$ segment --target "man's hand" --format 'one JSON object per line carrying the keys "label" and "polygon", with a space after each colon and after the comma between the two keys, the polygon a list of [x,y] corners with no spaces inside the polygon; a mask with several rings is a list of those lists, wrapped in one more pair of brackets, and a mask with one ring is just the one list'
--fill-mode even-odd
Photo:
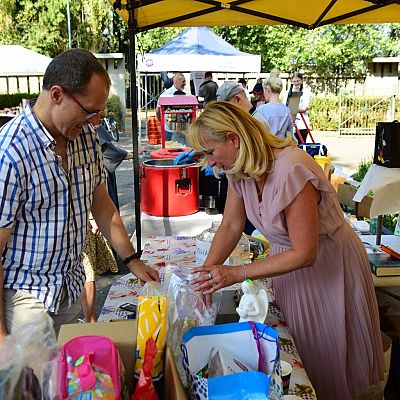
{"label": "man's hand", "polygon": [[128,265],[129,270],[139,279],[142,285],[147,282],[150,281],[155,281],[160,282],[158,271],[152,268],[147,265],[142,261],[137,259],[131,261]]}

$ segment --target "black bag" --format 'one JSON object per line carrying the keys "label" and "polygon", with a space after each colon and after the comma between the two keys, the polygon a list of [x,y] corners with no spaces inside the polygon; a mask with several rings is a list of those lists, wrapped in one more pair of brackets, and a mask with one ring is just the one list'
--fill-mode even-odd
{"label": "black bag", "polygon": [[390,168],[400,168],[400,121],[394,121],[392,122],[378,122],[376,128],[376,132],[374,156],[374,164]]}
{"label": "black bag", "polygon": [[327,156],[328,152],[327,147],[324,145],[320,143],[306,143],[302,144],[298,144],[298,147],[306,151],[309,155],[313,157],[316,156]]}

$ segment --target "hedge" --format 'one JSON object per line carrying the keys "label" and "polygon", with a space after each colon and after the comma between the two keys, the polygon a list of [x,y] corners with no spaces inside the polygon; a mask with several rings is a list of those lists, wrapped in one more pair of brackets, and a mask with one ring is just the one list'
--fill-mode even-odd
{"label": "hedge", "polygon": [[[382,97],[372,97],[346,96],[341,109],[342,116],[341,119],[343,121],[348,120],[343,128],[375,128],[377,122],[387,120],[388,103],[384,101],[381,103]],[[326,97],[313,97],[309,108],[310,123],[312,130],[327,131],[337,131],[339,126],[339,96],[328,96]],[[400,120],[400,100],[398,97],[395,102],[395,119]]]}
{"label": "hedge", "polygon": [[18,106],[22,104],[22,99],[30,99],[37,98],[39,94],[37,93],[16,93],[14,94],[0,94],[0,109],[9,108]]}

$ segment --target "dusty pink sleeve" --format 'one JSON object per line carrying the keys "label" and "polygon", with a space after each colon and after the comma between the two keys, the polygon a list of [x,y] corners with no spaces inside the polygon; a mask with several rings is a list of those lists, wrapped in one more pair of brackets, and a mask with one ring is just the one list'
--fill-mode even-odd
{"label": "dusty pink sleeve", "polygon": [[235,180],[233,176],[229,174],[225,175],[227,176],[229,186],[236,196],[241,198],[243,197],[240,181]]}
{"label": "dusty pink sleeve", "polygon": [[[317,172],[307,165],[300,163],[295,163],[291,167],[281,171],[276,182],[276,191],[271,206],[271,212],[274,217],[283,211],[297,196],[303,189],[308,181],[320,192],[330,192],[335,191],[323,174],[321,169],[321,173]],[[317,165],[316,163],[316,168],[321,168]]]}

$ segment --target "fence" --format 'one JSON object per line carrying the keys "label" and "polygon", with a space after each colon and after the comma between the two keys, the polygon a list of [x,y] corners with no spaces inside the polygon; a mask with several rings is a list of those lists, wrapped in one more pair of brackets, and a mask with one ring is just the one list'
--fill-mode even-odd
{"label": "fence", "polygon": [[376,124],[381,121],[393,121],[396,116],[396,95],[392,93],[381,91],[381,95],[375,92],[375,96],[355,96],[354,92],[344,89],[339,92],[338,128],[339,134],[343,135],[348,134],[356,135],[365,134],[375,134]]}

